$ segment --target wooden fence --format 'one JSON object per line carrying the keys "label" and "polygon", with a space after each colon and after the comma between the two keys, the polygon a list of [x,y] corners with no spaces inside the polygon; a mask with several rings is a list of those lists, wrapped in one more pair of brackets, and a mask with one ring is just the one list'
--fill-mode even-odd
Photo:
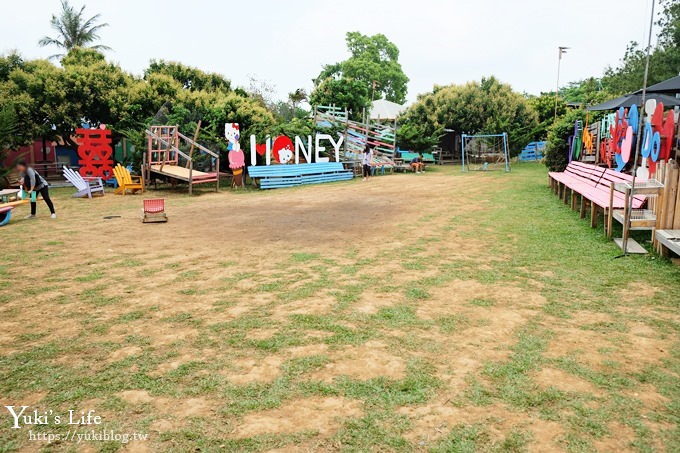
{"label": "wooden fence", "polygon": [[[671,159],[668,163],[660,162],[657,167],[656,179],[664,183],[664,189],[663,196],[660,201],[660,206],[651,206],[657,212],[657,224],[656,229],[671,230],[671,229],[680,230],[680,169],[676,160]],[[655,242],[655,248],[660,251],[659,245]],[[657,204],[657,200],[653,200],[653,204]]]}

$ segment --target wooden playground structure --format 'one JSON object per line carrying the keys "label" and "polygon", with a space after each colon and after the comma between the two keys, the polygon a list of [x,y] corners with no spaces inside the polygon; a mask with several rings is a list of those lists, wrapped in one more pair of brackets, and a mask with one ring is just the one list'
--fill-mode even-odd
{"label": "wooden playground structure", "polygon": [[374,148],[378,162],[383,158],[385,164],[393,165],[392,159],[400,157],[396,153],[396,135],[397,121],[384,121],[370,120],[364,110],[362,122],[350,120],[348,110],[333,106],[315,106],[314,111],[314,120],[318,127],[336,128],[344,131],[345,138],[344,143],[344,158],[349,161],[358,159],[367,144]]}
{"label": "wooden playground structure", "polygon": [[[215,191],[219,191],[219,178],[220,158],[218,154],[197,143],[194,139],[189,138],[180,133],[177,126],[151,126],[146,132],[148,143],[148,150],[144,157],[143,169],[144,173],[144,181],[150,182],[152,173],[176,180],[187,182],[189,186],[189,194],[192,194],[193,186],[198,184],[215,183]],[[194,150],[205,153],[210,156],[210,171],[200,171],[194,168]],[[189,148],[185,154],[180,147]],[[184,161],[184,166],[180,165],[180,158]]]}

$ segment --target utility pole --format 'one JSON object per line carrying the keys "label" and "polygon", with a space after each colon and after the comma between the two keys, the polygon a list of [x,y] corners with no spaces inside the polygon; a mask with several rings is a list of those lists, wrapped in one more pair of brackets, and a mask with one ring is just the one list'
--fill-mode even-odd
{"label": "utility pole", "polygon": [[555,97],[554,121],[555,123],[557,120],[558,101],[559,97],[559,84],[560,78],[561,62],[563,54],[566,54],[569,47],[559,46],[558,49],[558,58],[557,75],[557,79]]}

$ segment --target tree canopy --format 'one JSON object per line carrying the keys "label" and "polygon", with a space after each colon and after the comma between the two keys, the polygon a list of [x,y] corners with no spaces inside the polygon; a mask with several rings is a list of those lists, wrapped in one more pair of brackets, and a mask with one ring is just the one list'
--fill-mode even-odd
{"label": "tree canopy", "polygon": [[513,91],[510,85],[504,84],[492,76],[477,82],[470,82],[464,85],[435,86],[434,91],[419,96],[417,101],[401,117],[398,138],[401,145],[422,151],[439,137],[446,128],[461,133],[475,134],[508,132],[509,136],[511,151],[517,151],[533,138],[538,125],[538,117],[523,95]]}
{"label": "tree canopy", "polygon": [[230,81],[217,74],[211,74],[176,63],[153,62],[141,79],[122,70],[119,66],[109,62],[96,49],[74,48],[63,58],[59,67],[46,60],[25,61],[15,54],[0,58],[0,110],[11,105],[16,115],[17,128],[23,132],[23,142],[27,143],[37,137],[46,136],[52,138],[60,137],[67,141],[84,120],[93,125],[106,124],[114,133],[114,137],[126,136],[143,149],[143,132],[164,105],[169,105],[168,114],[172,124],[178,124],[183,131],[193,131],[199,118],[202,122],[201,140],[219,144],[223,148],[223,125],[227,122],[240,122],[245,135],[251,133],[261,135],[276,122],[272,112],[255,99],[244,93],[230,89]]}
{"label": "tree canopy", "polygon": [[[636,91],[642,88],[646,58],[646,48],[633,40],[628,46],[618,66],[606,68],[601,79],[591,78],[570,84],[566,89],[561,90],[561,94],[570,102],[584,102],[590,104],[596,104],[624,94]],[[648,84],[652,85],[680,74],[680,0],[661,0],[662,8],[657,22],[658,32],[656,45],[651,49]]]}
{"label": "tree canopy", "polygon": [[315,88],[311,95],[310,102],[315,105],[329,105],[334,104],[340,107],[351,109],[360,116],[362,108],[370,106],[371,100],[384,98],[402,105],[406,100],[408,78],[405,74],[399,62],[399,51],[396,45],[389,41],[385,35],[379,34],[372,36],[367,36],[357,32],[349,32],[346,36],[346,41],[350,57],[346,60],[333,64],[326,65],[315,80]]}

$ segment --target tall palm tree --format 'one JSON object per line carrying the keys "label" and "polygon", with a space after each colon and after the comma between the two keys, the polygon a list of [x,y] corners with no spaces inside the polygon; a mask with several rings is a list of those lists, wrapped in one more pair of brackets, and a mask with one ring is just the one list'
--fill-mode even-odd
{"label": "tall palm tree", "polygon": [[[79,11],[69,4],[68,0],[61,0],[62,9],[59,16],[53,14],[50,23],[51,27],[58,32],[57,38],[46,36],[39,41],[39,45],[43,47],[45,46],[54,45],[66,51],[79,47],[88,47],[97,50],[110,50],[110,48],[102,44],[91,45],[100,38],[99,34],[99,30],[109,25],[106,23],[97,24],[101,16],[97,14],[87,20],[84,16],[85,5]],[[57,54],[50,58],[57,58],[65,54]]]}
{"label": "tall palm tree", "polygon": [[304,88],[299,88],[294,91],[288,94],[288,98],[292,105],[294,110],[297,109],[298,105],[309,98]]}

